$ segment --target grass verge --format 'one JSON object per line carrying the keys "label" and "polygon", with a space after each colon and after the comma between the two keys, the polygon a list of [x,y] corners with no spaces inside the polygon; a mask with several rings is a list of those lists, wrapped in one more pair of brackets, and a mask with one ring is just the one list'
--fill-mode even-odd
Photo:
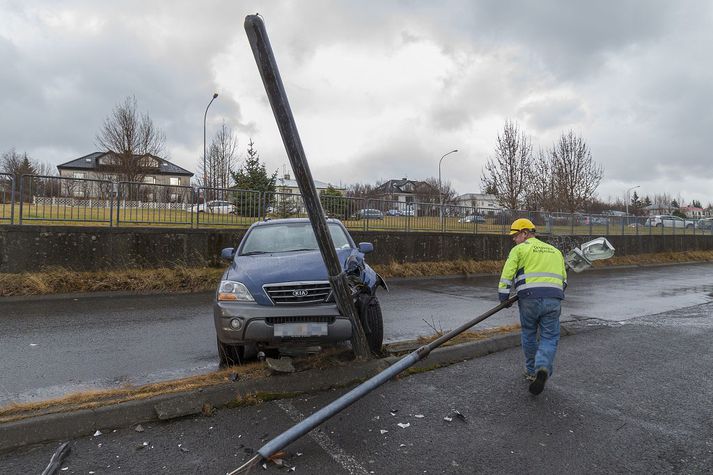
{"label": "grass verge", "polygon": [[[207,267],[184,267],[149,269],[132,269],[105,271],[79,272],[59,267],[52,267],[39,272],[12,274],[0,274],[0,296],[22,296],[66,293],[110,291],[147,292],[169,292],[173,293],[211,291],[215,289],[224,269]],[[475,260],[455,260],[453,261],[401,263],[395,262],[383,265],[373,265],[374,269],[385,278],[406,277],[423,277],[448,275],[499,274],[504,261],[496,260],[479,261]],[[626,256],[616,256],[607,260],[594,262],[594,267],[607,267],[623,265],[647,265],[663,263],[682,263],[696,261],[713,261],[713,251],[686,251],[645,254]]]}

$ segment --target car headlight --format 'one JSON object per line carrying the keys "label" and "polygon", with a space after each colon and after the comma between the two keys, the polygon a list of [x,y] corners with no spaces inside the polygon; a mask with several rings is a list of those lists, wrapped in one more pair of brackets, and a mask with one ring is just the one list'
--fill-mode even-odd
{"label": "car headlight", "polygon": [[220,284],[217,297],[218,301],[254,301],[254,299],[244,284],[240,282],[223,280]]}

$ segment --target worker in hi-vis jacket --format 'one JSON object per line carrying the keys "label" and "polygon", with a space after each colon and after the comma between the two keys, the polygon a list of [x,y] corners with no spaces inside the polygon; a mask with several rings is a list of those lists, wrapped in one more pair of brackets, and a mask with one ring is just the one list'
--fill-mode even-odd
{"label": "worker in hi-vis jacket", "polygon": [[[518,296],[521,330],[521,342],[525,358],[526,378],[530,381],[529,390],[534,395],[541,394],[547,380],[553,373],[553,364],[560,336],[560,323],[561,303],[567,283],[564,259],[562,253],[556,248],[536,238],[534,225],[530,220],[522,218],[513,222],[509,233],[516,245],[512,249],[503,268],[499,284],[499,301],[507,300],[513,288]],[[537,339],[538,328],[540,334],[539,345]]]}

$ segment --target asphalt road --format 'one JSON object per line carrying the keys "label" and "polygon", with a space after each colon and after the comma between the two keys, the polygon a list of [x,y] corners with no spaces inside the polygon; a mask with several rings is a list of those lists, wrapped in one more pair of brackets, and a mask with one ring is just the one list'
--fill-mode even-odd
{"label": "asphalt road", "polygon": [[[522,356],[519,347],[429,372],[421,373],[389,382],[287,448],[284,461],[295,468],[295,473],[326,474],[507,473],[710,473],[713,466],[713,415],[709,398],[713,390],[713,352],[709,351],[713,332],[713,302],[618,322],[600,322],[598,329],[562,338],[553,376],[541,396],[531,396],[522,377]],[[237,467],[267,441],[344,392],[334,391],[305,397],[275,401],[251,407],[219,410],[215,415],[145,425],[141,434],[132,428],[105,429],[101,435],[71,440],[72,451],[59,473],[166,473],[177,474],[206,473],[223,474]],[[58,444],[43,444],[0,456],[0,470],[4,473],[40,473]],[[269,464],[250,473],[288,473],[286,467]],[[453,415],[457,409],[465,420]]]}
{"label": "asphalt road", "polygon": [[[0,317],[2,324],[0,335],[0,404],[50,398],[81,390],[141,384],[206,372],[217,368],[217,357],[211,311],[212,294],[188,294],[184,295],[82,297],[78,298],[6,299],[0,301]],[[571,275],[566,301],[563,307],[563,320],[590,318],[620,321],[656,312],[680,308],[709,301],[713,290],[713,263],[597,271]],[[433,279],[390,282],[390,292],[381,294],[387,341],[396,341],[433,333],[432,327],[443,329],[453,328],[491,308],[497,301],[497,276],[467,279]],[[513,308],[501,312],[483,323],[481,327],[517,323],[517,311]]]}

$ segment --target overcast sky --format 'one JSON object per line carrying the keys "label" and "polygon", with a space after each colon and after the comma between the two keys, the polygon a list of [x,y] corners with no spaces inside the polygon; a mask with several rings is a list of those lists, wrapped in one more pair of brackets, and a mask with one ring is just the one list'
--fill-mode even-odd
{"label": "overcast sky", "polygon": [[459,193],[480,192],[482,169],[507,118],[516,121],[531,137],[535,147],[549,148],[561,133],[571,129],[585,138],[595,160],[604,166],[604,179],[597,194],[603,199],[623,198],[627,188],[638,185],[641,195],[666,192],[685,201],[713,202],[713,168],[709,151],[713,130],[713,3],[708,1],[406,1],[111,1],[0,1],[0,153],[13,148],[45,163],[58,164],[97,150],[95,136],[111,109],[130,95],[166,134],[168,159],[194,173],[203,153],[203,113],[214,91],[220,94],[208,112],[208,141],[223,120],[235,130],[242,158],[250,137],[270,170],[281,170],[288,162],[242,25],[246,14],[261,13],[265,22],[314,178],[338,184],[369,183],[404,177],[418,180],[437,176],[440,156],[452,149],[460,150],[443,161],[442,175]]}

